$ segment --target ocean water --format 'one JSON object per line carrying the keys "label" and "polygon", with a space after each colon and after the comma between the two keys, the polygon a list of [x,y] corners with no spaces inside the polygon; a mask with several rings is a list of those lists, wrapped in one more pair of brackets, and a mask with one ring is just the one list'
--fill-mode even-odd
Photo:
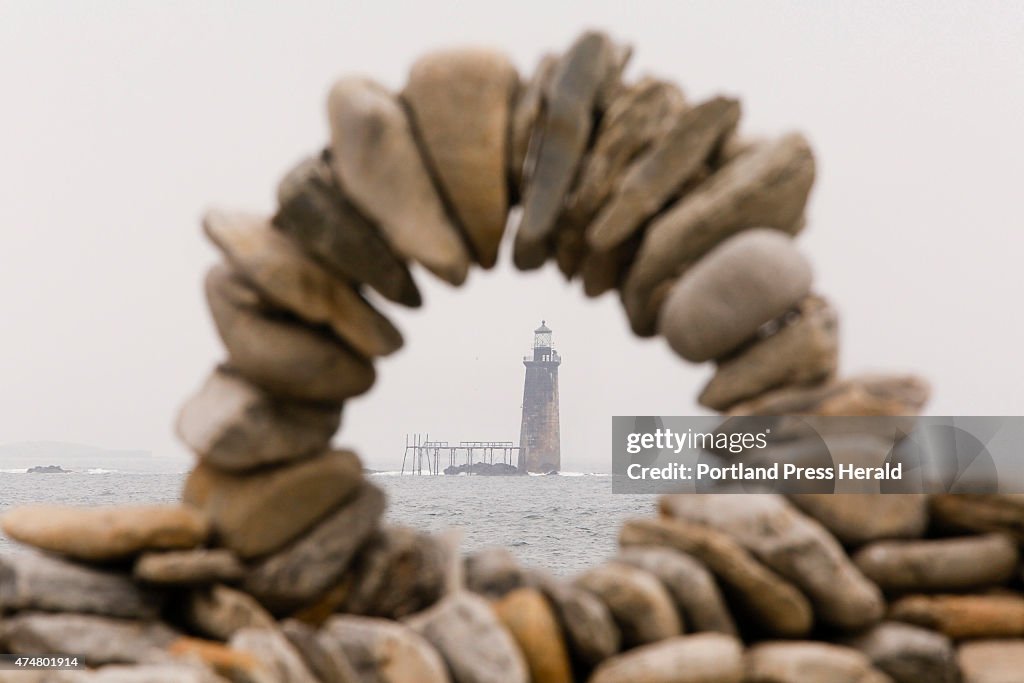
{"label": "ocean water", "polygon": [[[598,563],[614,553],[617,531],[624,518],[653,513],[655,497],[611,494],[611,477],[589,474],[517,477],[441,476],[402,476],[387,473],[370,475],[373,482],[385,490],[388,496],[387,522],[435,532],[454,527],[462,530],[462,547],[466,552],[492,545],[505,545],[525,564],[544,567],[566,576]],[[67,474],[30,474],[0,470],[0,513],[13,506],[36,503],[95,505],[169,503],[178,500],[184,476],[180,473],[131,473],[112,470],[97,469]],[[0,552],[17,551],[17,546],[0,534]]]}

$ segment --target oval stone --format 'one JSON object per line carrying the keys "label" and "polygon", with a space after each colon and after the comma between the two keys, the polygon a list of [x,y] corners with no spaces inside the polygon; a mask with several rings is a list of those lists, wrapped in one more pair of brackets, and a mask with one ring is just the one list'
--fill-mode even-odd
{"label": "oval stone", "polygon": [[811,268],[805,257],[797,251],[789,237],[779,231],[767,229],[751,229],[724,242],[708,254],[673,285],[660,312],[659,331],[680,356],[693,362],[702,362],[724,356],[755,335],[759,327],[784,313],[797,304],[809,293],[812,280]]}

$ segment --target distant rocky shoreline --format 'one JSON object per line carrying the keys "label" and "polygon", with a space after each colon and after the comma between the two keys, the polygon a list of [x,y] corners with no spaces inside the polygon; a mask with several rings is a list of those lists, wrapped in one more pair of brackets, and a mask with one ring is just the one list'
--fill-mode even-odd
{"label": "distant rocky shoreline", "polygon": [[64,473],[71,473],[73,470],[68,470],[58,465],[48,465],[46,466],[37,466],[28,468],[26,472],[30,474],[41,474]]}

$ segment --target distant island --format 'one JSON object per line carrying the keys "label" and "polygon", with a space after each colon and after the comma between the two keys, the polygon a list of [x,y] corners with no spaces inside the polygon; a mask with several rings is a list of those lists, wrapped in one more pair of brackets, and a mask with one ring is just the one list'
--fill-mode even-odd
{"label": "distant island", "polygon": [[28,468],[26,472],[32,474],[37,473],[45,474],[54,473],[70,473],[73,471],[65,469],[58,465],[50,465],[46,466],[37,466]]}
{"label": "distant island", "polygon": [[504,463],[489,463],[481,461],[482,462],[476,462],[471,465],[453,465],[444,469],[444,474],[449,475],[468,474],[486,476],[509,476],[522,474],[516,466]]}

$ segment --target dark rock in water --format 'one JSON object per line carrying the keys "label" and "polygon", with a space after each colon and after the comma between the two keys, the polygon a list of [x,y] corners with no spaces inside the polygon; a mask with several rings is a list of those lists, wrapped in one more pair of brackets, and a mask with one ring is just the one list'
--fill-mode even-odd
{"label": "dark rock in water", "polygon": [[487,476],[509,476],[521,474],[520,470],[516,466],[504,463],[495,463],[477,462],[470,465],[456,465],[450,466],[444,469],[444,474],[449,475],[469,474]]}
{"label": "dark rock in water", "polygon": [[28,468],[26,473],[70,473],[72,470],[67,470],[58,465],[50,465],[46,466],[39,466]]}

